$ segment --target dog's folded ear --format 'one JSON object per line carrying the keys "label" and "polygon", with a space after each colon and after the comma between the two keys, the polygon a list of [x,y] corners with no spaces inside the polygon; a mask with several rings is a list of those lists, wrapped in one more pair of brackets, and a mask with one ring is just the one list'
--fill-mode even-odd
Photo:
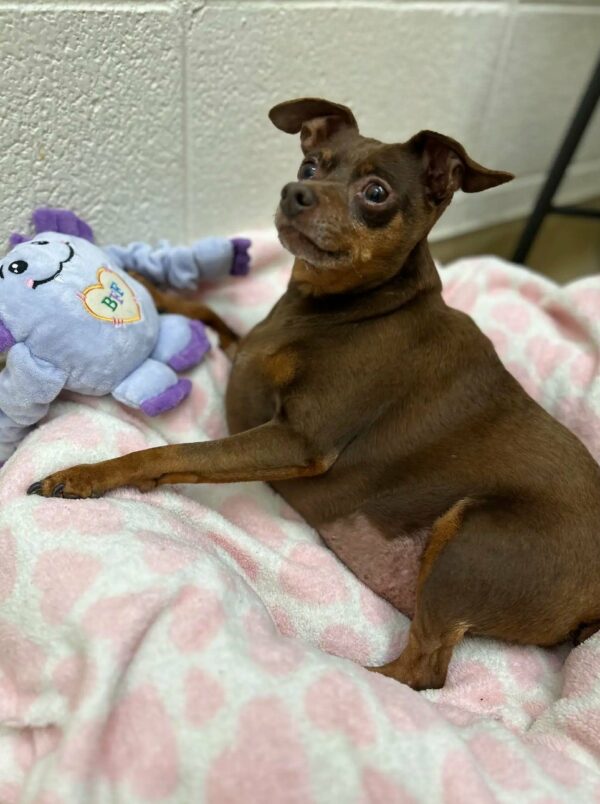
{"label": "dog's folded ear", "polygon": [[342,128],[351,128],[358,131],[358,127],[352,111],[346,106],[322,99],[316,98],[300,98],[281,103],[273,107],[269,112],[269,118],[277,128],[287,133],[294,134],[300,132],[302,148],[304,152],[317,146],[331,137],[334,133]]}
{"label": "dog's folded ear", "polygon": [[513,174],[507,172],[488,169],[471,159],[461,144],[452,138],[432,131],[425,130],[412,137],[407,143],[411,149],[421,157],[424,169],[424,180],[428,197],[432,203],[439,204],[450,198],[456,190],[460,189],[467,193],[478,192],[506,183],[514,178]]}

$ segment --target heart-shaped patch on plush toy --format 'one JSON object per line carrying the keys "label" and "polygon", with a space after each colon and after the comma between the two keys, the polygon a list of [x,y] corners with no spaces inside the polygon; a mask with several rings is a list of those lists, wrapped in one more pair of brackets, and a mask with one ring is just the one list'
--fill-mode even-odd
{"label": "heart-shaped patch on plush toy", "polygon": [[88,313],[100,320],[116,324],[122,324],[133,323],[141,320],[141,310],[133,291],[120,275],[105,267],[101,267],[97,273],[98,284],[92,285],[87,288],[79,295]]}

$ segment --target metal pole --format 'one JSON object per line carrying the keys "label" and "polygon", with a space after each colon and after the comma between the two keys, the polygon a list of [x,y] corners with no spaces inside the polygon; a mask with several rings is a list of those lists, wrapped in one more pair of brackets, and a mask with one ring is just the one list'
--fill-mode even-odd
{"label": "metal pole", "polygon": [[600,58],[599,58],[589,83],[580,101],[552,165],[547,178],[521,236],[513,256],[513,261],[517,263],[524,263],[540,227],[546,215],[551,209],[552,200],[597,104],[600,93]]}

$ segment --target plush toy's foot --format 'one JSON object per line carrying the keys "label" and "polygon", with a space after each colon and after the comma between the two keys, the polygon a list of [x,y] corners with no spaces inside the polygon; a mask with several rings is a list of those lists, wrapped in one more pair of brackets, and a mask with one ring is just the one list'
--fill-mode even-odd
{"label": "plush toy's foot", "polygon": [[176,371],[185,371],[198,364],[210,349],[210,343],[206,334],[205,329],[202,323],[197,321],[189,321],[190,339],[186,347],[179,351],[169,359],[168,364]]}
{"label": "plush toy's foot", "polygon": [[189,395],[192,387],[191,381],[187,379],[180,379],[176,384],[170,387],[158,395],[144,401],[140,405],[140,409],[148,416],[153,417],[170,410],[174,408]]}
{"label": "plush toy's foot", "polygon": [[112,394],[118,401],[128,406],[142,410],[146,415],[155,416],[172,409],[189,395],[191,388],[191,382],[186,379],[179,379],[173,369],[163,363],[153,359],[148,359],[143,363],[119,384]]}
{"label": "plush toy's foot", "polygon": [[160,318],[160,327],[158,343],[151,357],[169,365],[173,369],[179,372],[188,370],[199,363],[210,349],[210,343],[206,334],[204,326],[201,322],[188,319],[184,316],[172,314],[163,314]]}

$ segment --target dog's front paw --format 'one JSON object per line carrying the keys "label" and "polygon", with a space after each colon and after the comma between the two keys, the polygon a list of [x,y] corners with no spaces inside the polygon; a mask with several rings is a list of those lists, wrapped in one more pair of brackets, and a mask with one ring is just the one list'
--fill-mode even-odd
{"label": "dog's front paw", "polygon": [[148,492],[156,488],[159,481],[153,478],[133,478],[121,475],[118,471],[110,469],[111,461],[96,464],[86,464],[80,465],[54,473],[42,480],[34,483],[27,489],[27,494],[68,499],[74,499],[97,498],[111,490],[127,486],[135,488],[142,492]]}
{"label": "dog's front paw", "polygon": [[54,473],[42,480],[34,483],[27,490],[28,495],[37,495],[45,497],[55,497],[69,499],[80,499],[94,497],[100,497],[107,490],[102,480],[102,476],[94,465],[79,465],[74,467]]}

